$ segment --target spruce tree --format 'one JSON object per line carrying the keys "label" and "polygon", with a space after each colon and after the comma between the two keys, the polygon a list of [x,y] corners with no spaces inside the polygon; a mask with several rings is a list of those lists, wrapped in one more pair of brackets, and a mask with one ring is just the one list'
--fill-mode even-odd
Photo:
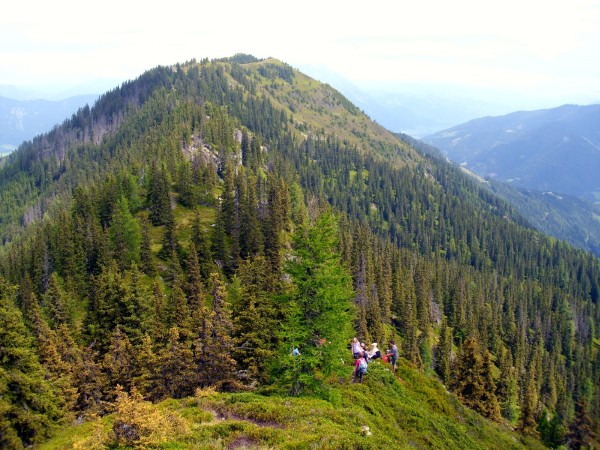
{"label": "spruce tree", "polygon": [[435,370],[444,384],[448,384],[451,376],[452,337],[452,330],[448,327],[446,317],[444,317],[439,331],[439,340],[435,352]]}
{"label": "spruce tree", "polygon": [[0,278],[0,362],[0,413],[0,442],[2,447],[13,448],[20,448],[38,443],[46,437],[60,421],[64,413],[53,387],[45,377],[44,371],[34,351],[32,340],[25,326],[22,315],[15,305],[15,288],[9,285],[4,279]]}
{"label": "spruce tree", "polygon": [[453,379],[450,387],[456,394],[463,404],[485,416],[493,420],[499,420],[500,414],[500,410],[495,393],[496,387],[492,375],[491,359],[488,351],[482,355],[480,349],[480,344],[476,338],[470,337],[464,343],[462,347],[455,366]]}
{"label": "spruce tree", "polygon": [[71,324],[71,312],[69,307],[67,293],[62,289],[58,275],[55,271],[49,278],[49,284],[44,296],[44,302],[48,311],[51,320],[54,327],[57,327],[64,324]]}
{"label": "spruce tree", "polygon": [[136,361],[136,372],[133,378],[133,386],[139,391],[142,396],[148,400],[155,401],[161,399],[166,395],[162,388],[162,383],[160,379],[161,375],[161,366],[160,368],[158,357],[154,351],[151,336],[145,335],[142,339],[141,343],[136,349],[135,357]]}
{"label": "spruce tree", "polygon": [[370,342],[371,340],[367,323],[367,312],[369,303],[369,299],[367,295],[366,264],[366,259],[363,252],[361,252],[358,269],[355,276],[356,280],[355,287],[356,295],[354,299],[357,313],[355,325],[356,335],[361,342]]}
{"label": "spruce tree", "polygon": [[140,267],[143,272],[147,275],[151,277],[155,274],[155,267],[151,248],[151,244],[148,217],[144,215],[141,220],[141,227],[140,231],[141,233],[140,256]]}
{"label": "spruce tree", "polygon": [[278,326],[278,311],[270,289],[270,266],[264,256],[259,256],[251,260],[247,260],[242,263],[237,273],[239,280],[239,298],[234,308],[235,344],[234,356],[247,381],[265,381],[267,377],[267,367],[273,357],[278,343],[276,330]]}
{"label": "spruce tree", "polygon": [[82,348],[81,355],[81,361],[74,373],[74,384],[77,389],[78,394],[75,407],[81,417],[94,417],[105,414],[109,408],[105,396],[109,389],[107,377],[102,370],[102,366],[98,361],[98,352],[94,349],[93,344]]}
{"label": "spruce tree", "polygon": [[[305,223],[295,232],[293,253],[286,267],[294,287],[285,300],[285,321],[282,326],[281,343],[277,364],[279,382],[292,395],[311,392],[324,394],[325,386],[322,379],[343,368],[342,362],[347,353],[347,345],[352,336],[352,325],[354,317],[352,302],[354,295],[350,274],[342,263],[338,249],[338,234],[335,218],[331,212],[325,211],[312,223]],[[299,348],[300,355],[292,356],[293,348]]]}
{"label": "spruce tree", "polygon": [[109,232],[113,249],[113,253],[121,268],[123,270],[132,263],[138,263],[140,260],[140,246],[142,239],[139,223],[132,215],[130,211],[127,199],[121,195],[115,206],[115,210],[113,214]]}
{"label": "spruce tree", "polygon": [[191,240],[195,247],[197,254],[198,263],[200,267],[200,272],[203,280],[208,280],[210,274],[215,268],[213,261],[213,256],[211,250],[210,242],[207,235],[202,226],[201,221],[200,211],[196,210],[192,224],[191,231]]}
{"label": "spruce tree", "polygon": [[161,390],[165,392],[168,397],[181,398],[192,394],[195,386],[196,373],[194,367],[193,353],[189,345],[186,341],[181,339],[179,331],[177,327],[172,327],[169,331],[167,343],[159,355],[160,378],[162,382]]}
{"label": "spruce tree", "polygon": [[135,373],[135,353],[127,334],[123,333],[118,325],[114,330],[112,334],[109,348],[103,359],[103,372],[106,374],[109,385],[113,390],[118,384],[128,392],[131,390]]}
{"label": "spruce tree", "polygon": [[157,226],[166,224],[169,219],[169,212],[171,209],[171,201],[169,191],[169,183],[165,166],[159,169],[156,162],[153,162],[150,169],[147,190],[147,196],[146,201],[150,220],[153,225]]}
{"label": "spruce tree", "polygon": [[218,273],[212,273],[209,282],[211,287],[212,303],[212,308],[210,332],[205,337],[203,351],[204,368],[201,376],[204,381],[203,385],[214,385],[218,382],[224,382],[231,381],[234,377],[236,369],[236,363],[232,356],[234,352],[233,329],[233,324],[231,320],[231,310],[227,300],[227,293],[221,277]]}

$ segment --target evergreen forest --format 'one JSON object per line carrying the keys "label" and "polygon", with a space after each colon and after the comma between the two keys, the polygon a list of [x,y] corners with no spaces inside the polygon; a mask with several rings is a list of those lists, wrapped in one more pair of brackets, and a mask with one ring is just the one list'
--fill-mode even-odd
{"label": "evergreen forest", "polygon": [[[118,413],[104,446],[147,447],[171,441],[160,432],[186,433],[182,418],[160,422],[160,410],[146,413],[157,423],[151,432],[131,419],[132,410],[179,400],[211,405],[211,410],[243,416],[243,403],[255,397],[272,399],[257,424],[287,423],[268,408],[288,408],[301,418],[301,399],[313,400],[330,415],[352,395],[350,339],[378,343],[382,351],[394,338],[401,356],[397,375],[403,380],[418,380],[422,396],[440,415],[465,407],[461,416],[512,427],[521,445],[578,448],[600,446],[600,259],[532,229],[513,207],[440,158],[381,128],[330,86],[319,83],[278,60],[239,55],[227,59],[194,61],[153,69],[101,96],[93,107],[84,107],[62,124],[26,143],[0,163],[0,448],[40,446],[66,426],[91,423]],[[404,392],[396,377],[377,362],[366,377]],[[262,443],[248,431],[222,430],[223,435],[236,432],[239,441],[221,442],[222,449]],[[314,443],[317,448],[370,448],[348,436],[346,441]],[[454,448],[475,448],[456,431]],[[453,446],[431,436],[419,446]]]}

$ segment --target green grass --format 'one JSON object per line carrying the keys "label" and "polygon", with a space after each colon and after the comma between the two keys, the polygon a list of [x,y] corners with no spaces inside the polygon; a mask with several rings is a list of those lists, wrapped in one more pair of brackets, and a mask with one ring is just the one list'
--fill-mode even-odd
{"label": "green grass", "polygon": [[[414,370],[408,363],[400,361],[397,377],[390,372],[389,366],[376,362],[371,364],[362,384],[353,384],[350,379],[351,367],[344,378],[332,380],[330,401],[310,397],[300,398],[262,395],[258,393],[225,393],[203,392],[195,397],[179,400],[169,400],[156,405],[162,411],[176,411],[189,424],[190,434],[159,444],[154,448],[189,449],[250,448],[265,449],[372,449],[437,448],[460,449],[499,449],[544,448],[538,441],[525,438],[505,426],[491,422],[465,408],[434,379]],[[96,422],[66,429],[57,437],[39,448],[48,449],[71,448],[75,442],[83,440],[102,426],[107,436],[112,424],[111,416]],[[370,427],[370,436],[363,431],[364,426]]]}

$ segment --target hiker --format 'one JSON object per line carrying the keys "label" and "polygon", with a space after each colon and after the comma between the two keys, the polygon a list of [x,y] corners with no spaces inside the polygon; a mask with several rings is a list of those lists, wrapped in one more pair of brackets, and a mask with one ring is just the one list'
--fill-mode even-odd
{"label": "hiker", "polygon": [[377,346],[379,344],[375,343],[372,343],[371,345],[371,349],[369,353],[369,359],[376,359],[381,358],[381,353]]}
{"label": "hiker", "polygon": [[359,358],[355,360],[355,368],[353,376],[353,382],[362,382],[363,375],[367,373],[367,360],[366,353],[362,353]]}
{"label": "hiker", "polygon": [[296,347],[295,346],[292,352],[292,356],[299,356],[300,354],[299,349]]}
{"label": "hiker", "polygon": [[397,369],[396,362],[397,362],[398,354],[398,349],[396,345],[395,344],[394,340],[390,340],[390,348],[387,353],[387,355],[389,359],[389,361],[392,366],[394,371]]}
{"label": "hiker", "polygon": [[362,351],[361,349],[362,354],[368,364],[370,361],[370,356],[369,352],[368,352],[365,344],[364,343],[360,343]]}
{"label": "hiker", "polygon": [[351,349],[353,354],[354,360],[357,360],[363,352],[360,344],[357,338],[355,337],[354,337],[351,344]]}

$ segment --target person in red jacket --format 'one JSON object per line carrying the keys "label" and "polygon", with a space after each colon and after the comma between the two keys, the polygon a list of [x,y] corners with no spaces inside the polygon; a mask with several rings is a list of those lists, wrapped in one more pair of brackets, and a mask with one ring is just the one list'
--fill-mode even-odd
{"label": "person in red jacket", "polygon": [[355,360],[355,368],[354,373],[353,382],[357,382],[357,381],[362,383],[363,376],[367,371],[367,358],[364,352],[359,357],[359,358]]}

